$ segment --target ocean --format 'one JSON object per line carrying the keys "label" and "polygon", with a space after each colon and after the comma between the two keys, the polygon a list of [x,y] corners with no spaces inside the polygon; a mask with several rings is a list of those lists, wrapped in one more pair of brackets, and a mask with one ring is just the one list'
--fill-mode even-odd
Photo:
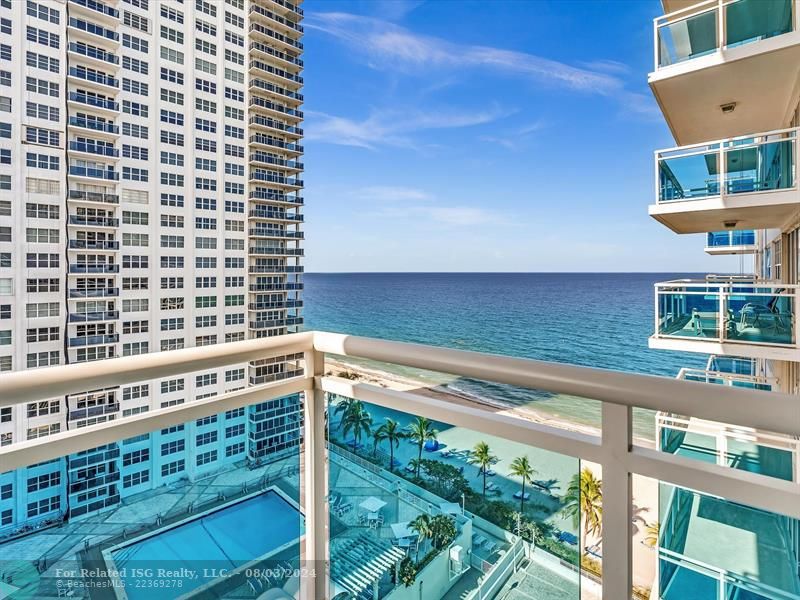
{"label": "ocean", "polygon": [[[305,328],[487,352],[615,370],[674,377],[682,367],[704,368],[706,355],[650,350],[646,344],[654,325],[654,282],[698,276],[684,273],[393,273],[305,274],[304,306]],[[444,384],[457,392],[514,405],[526,405],[561,418],[592,425],[599,425],[599,404],[591,401],[467,379],[454,379],[420,371],[395,367],[391,371],[433,383]],[[634,434],[651,440],[654,434],[653,415],[648,411],[635,411]]]}

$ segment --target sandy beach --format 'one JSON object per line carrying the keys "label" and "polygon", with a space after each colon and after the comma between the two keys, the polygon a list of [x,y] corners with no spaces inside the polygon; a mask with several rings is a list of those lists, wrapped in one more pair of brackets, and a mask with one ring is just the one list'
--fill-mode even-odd
{"label": "sandy beach", "polygon": [[[461,394],[443,385],[436,385],[368,366],[328,358],[326,360],[326,375],[339,376],[345,372],[356,376],[358,381],[400,391],[412,391],[417,394],[456,404],[514,416],[518,418],[591,435],[600,435],[599,428],[562,419],[528,406],[518,407]],[[658,482],[642,477],[634,477],[633,491],[634,515],[632,530],[634,541],[634,585],[648,587],[652,586],[655,573],[655,551],[643,544],[647,524],[658,520]],[[601,465],[582,460],[581,467],[587,467],[602,479]],[[636,437],[635,443],[653,448],[653,441]],[[569,461],[549,461],[563,463],[558,470],[570,470]],[[586,540],[586,546],[592,546],[601,540],[591,539]]]}

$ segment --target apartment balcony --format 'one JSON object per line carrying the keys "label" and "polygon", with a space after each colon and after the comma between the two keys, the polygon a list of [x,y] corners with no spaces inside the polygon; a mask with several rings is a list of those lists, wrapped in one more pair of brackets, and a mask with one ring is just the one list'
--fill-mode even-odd
{"label": "apartment balcony", "polygon": [[297,122],[301,121],[304,117],[303,111],[273,101],[269,99],[258,96],[254,96],[250,98],[249,106],[251,111],[256,112],[264,111],[270,114],[275,114],[282,118],[289,119],[293,119]]}
{"label": "apartment balcony", "polygon": [[269,45],[257,42],[250,42],[249,47],[252,56],[255,56],[280,63],[291,69],[297,70],[302,69],[304,65],[303,61],[299,56],[278,50]]}
{"label": "apartment balcony", "polygon": [[275,291],[276,292],[299,291],[304,289],[304,283],[295,283],[283,282],[285,283],[255,284],[249,284],[249,292],[254,293]]}
{"label": "apartment balcony", "polygon": [[87,203],[92,204],[98,203],[105,204],[119,204],[119,195],[117,194],[71,189],[68,192],[68,199],[73,202]]}
{"label": "apartment balcony", "polygon": [[282,310],[292,308],[300,308],[304,305],[302,300],[286,300],[271,302],[252,302],[248,304],[248,310],[251,311],[274,310]]}
{"label": "apartment balcony", "polygon": [[82,347],[98,345],[110,344],[119,342],[119,334],[111,334],[97,335],[73,337],[68,338],[68,343],[69,347]]}
{"label": "apartment balcony", "polygon": [[69,215],[68,221],[70,225],[81,226],[79,227],[108,228],[115,228],[119,227],[119,219],[112,217],[77,215]]}
{"label": "apartment balcony", "polygon": [[250,265],[248,268],[248,272],[255,275],[260,274],[296,274],[304,272],[304,267],[299,265],[295,266],[291,265],[278,265],[274,266],[254,265]]}
{"label": "apartment balcony", "polygon": [[119,150],[118,150],[112,146],[75,141],[70,141],[68,147],[69,151],[72,153],[84,155],[85,157],[92,158],[101,157],[105,159],[119,159]]}
{"label": "apartment balcony", "polygon": [[[104,404],[71,410],[68,417],[70,421],[79,420],[95,417],[103,416],[116,413],[120,411],[120,403],[113,403],[111,404]],[[119,480],[119,473],[111,474],[111,479],[104,479],[100,485],[104,485],[111,482]],[[71,492],[74,493],[80,490],[71,489]]]}
{"label": "apartment balcony", "polygon": [[74,84],[82,85],[86,87],[99,90],[102,93],[115,93],[119,91],[120,81],[112,76],[105,73],[81,67],[70,67],[68,71],[68,79]]}
{"label": "apartment balcony", "polygon": [[105,134],[105,136],[113,139],[119,136],[119,127],[112,122],[103,120],[97,120],[74,116],[70,116],[68,120],[69,127],[73,127],[87,130],[95,134]]}
{"label": "apartment balcony", "polygon": [[304,322],[302,317],[287,317],[286,318],[269,320],[261,320],[249,321],[249,328],[255,330],[270,329],[283,328],[291,326],[300,325]]}
{"label": "apartment balcony", "polygon": [[250,116],[249,122],[253,129],[257,129],[269,131],[274,131],[284,135],[298,139],[302,137],[304,132],[302,128],[297,127],[280,122],[270,118],[258,115]]}
{"label": "apartment balcony", "polygon": [[96,20],[113,27],[119,25],[119,11],[111,6],[97,0],[69,0],[69,8],[77,14],[81,14],[93,20]]}
{"label": "apartment balcony", "polygon": [[281,167],[287,171],[296,172],[301,172],[304,168],[304,164],[300,162],[258,152],[250,153],[250,162],[265,165],[269,165]]}
{"label": "apartment balcony", "polygon": [[111,240],[89,240],[69,239],[69,248],[73,250],[113,251],[119,250],[120,246],[119,241]]}
{"label": "apartment balcony", "polygon": [[116,50],[119,46],[119,34],[110,27],[105,27],[84,19],[70,16],[67,25],[67,29],[71,39],[82,39],[93,44],[100,44],[111,49]]}
{"label": "apartment balcony", "polygon": [[290,191],[296,191],[302,188],[304,184],[302,180],[295,178],[288,177],[276,172],[256,168],[250,170],[249,181],[253,183],[265,182],[275,186],[288,189]]}
{"label": "apartment balcony", "polygon": [[271,210],[264,208],[252,208],[248,213],[251,218],[256,219],[260,219],[276,221],[294,222],[299,223],[304,221],[304,214],[299,214],[287,213],[280,210]]}
{"label": "apartment balcony", "polygon": [[[768,131],[784,126],[789,120],[795,80],[792,75],[800,61],[800,33],[798,29],[798,4],[796,0],[709,0],[654,19],[655,48],[655,68],[649,77],[649,83],[678,144],[688,144],[756,131]],[[722,111],[720,107],[735,104],[733,112]]]}
{"label": "apartment balcony", "polygon": [[300,248],[270,247],[253,246],[248,247],[248,253],[252,255],[262,255],[285,256],[304,256],[304,249]]}
{"label": "apartment balcony", "polygon": [[87,110],[87,106],[93,112],[112,117],[116,116],[120,110],[120,104],[113,100],[107,98],[85,94],[80,92],[69,92],[68,97],[68,104],[80,110]]}
{"label": "apartment balcony", "polygon": [[275,12],[283,14],[293,14],[302,17],[304,13],[303,9],[299,7],[299,3],[293,3],[286,0],[262,0],[263,3],[274,8]]}
{"label": "apartment balcony", "polygon": [[260,79],[251,77],[249,80],[249,88],[251,93],[257,95],[263,93],[267,93],[276,97],[281,101],[293,102],[297,105],[301,104],[304,100],[304,95],[299,93]]}
{"label": "apartment balcony", "polygon": [[776,383],[775,379],[763,376],[710,370],[684,368],[680,370],[677,378],[682,380],[735,387],[765,391],[772,391],[773,387]]}
{"label": "apartment balcony", "polygon": [[69,273],[74,274],[96,274],[119,273],[119,264],[69,264]]}
{"label": "apartment balcony", "polygon": [[303,43],[297,39],[290,36],[284,35],[268,27],[256,22],[252,22],[248,31],[250,40],[262,40],[267,43],[288,51],[298,51],[302,52],[303,48]]}
{"label": "apartment balcony", "polygon": [[119,173],[112,169],[108,168],[104,169],[74,165],[70,165],[68,175],[75,178],[96,179],[111,181],[119,181]]}
{"label": "apartment balcony", "polygon": [[[187,565],[204,556],[208,573],[225,567],[224,577],[182,578],[181,594],[220,597],[253,597],[253,570],[314,563],[318,567],[269,578],[270,585],[304,598],[332,598],[344,591],[359,597],[400,598],[507,597],[518,591],[531,598],[580,598],[582,568],[543,568],[542,564],[559,564],[558,547],[571,548],[551,535],[536,545],[537,560],[526,560],[525,542],[531,535],[492,515],[481,495],[474,468],[464,475],[473,494],[444,498],[429,478],[404,476],[405,469],[390,470],[386,444],[373,455],[371,439],[364,435],[362,449],[336,423],[340,413],[327,403],[348,401],[379,423],[389,415],[405,428],[419,414],[434,420],[438,440],[448,453],[431,445],[423,457],[455,469],[466,467],[467,455],[449,456],[455,448],[471,448],[476,440],[488,440],[499,456],[492,480],[512,505],[522,481],[507,472],[512,457],[527,456],[537,470],[537,480],[555,478],[556,489],[538,481],[525,487],[537,512],[544,505],[559,516],[566,487],[585,465],[602,477],[602,579],[597,588],[604,600],[631,598],[635,559],[662,560],[660,597],[669,600],[696,598],[790,598],[798,593],[796,540],[791,527],[800,517],[800,486],[795,482],[646,446],[632,435],[634,407],[710,421],[725,420],[741,431],[773,431],[780,436],[800,436],[796,396],[493,355],[320,332],[307,332],[170,352],[168,362],[160,353],[47,369],[4,373],[1,407],[155,379],[193,377],[198,367],[217,370],[234,364],[262,362],[302,353],[296,365],[255,376],[247,388],[0,448],[3,469],[23,478],[29,466],[70,457],[65,471],[68,494],[109,486],[102,496],[115,496],[117,484],[133,471],[122,465],[141,438],[149,447],[173,452],[165,460],[135,463],[154,480],[147,494],[127,494],[123,506],[103,519],[103,535],[98,537],[95,523],[68,518],[69,544],[53,544],[54,531],[32,528],[0,541],[20,578],[12,579],[25,597],[45,598],[54,586],[46,567],[94,555],[96,568],[76,571],[69,577],[77,589],[107,589],[140,583],[125,566],[163,566],[164,554],[152,555],[151,548],[170,548],[170,558]],[[601,416],[596,430],[571,431],[488,405],[473,405],[330,375],[328,357],[343,356],[358,361],[382,361],[397,369],[433,369],[449,376],[520,387],[573,402],[593,397]],[[253,428],[280,417],[282,430],[266,450],[254,436],[239,459],[223,463],[224,450],[216,457],[167,445],[184,434],[163,432],[241,409]],[[408,522],[420,514],[445,520],[454,530],[446,544],[420,548],[429,558],[418,568],[411,591],[391,576],[407,554],[400,545]],[[662,514],[661,549],[657,554],[641,546],[632,534],[631,522],[643,505],[634,491],[640,478],[668,481],[675,488]],[[184,469],[164,480],[178,457],[194,467],[214,459],[214,472],[224,473],[208,491],[208,477],[187,478]],[[402,465],[417,456],[417,444],[403,442],[393,450]],[[153,499],[168,491],[173,495],[168,508]],[[566,534],[580,531],[564,519],[558,526]],[[582,541],[573,533],[572,556],[581,551]],[[698,566],[724,563],[724,573]],[[681,563],[675,568],[664,567],[672,559]],[[689,569],[695,585],[686,587]],[[720,560],[701,563],[702,555]]]}
{"label": "apartment balcony", "polygon": [[262,228],[251,228],[249,231],[249,236],[259,238],[283,239],[294,240],[300,240],[304,239],[304,232],[300,231],[290,231],[278,229]]}
{"label": "apartment balcony", "polygon": [[303,33],[303,26],[289,19],[283,17],[275,13],[256,4],[251,4],[250,9],[250,17],[253,22],[263,22],[266,26],[283,34],[288,35],[295,36]]}
{"label": "apartment balcony", "polygon": [[655,284],[656,297],[655,332],[648,342],[651,348],[678,350],[719,355],[794,361],[799,361],[796,311],[799,286],[781,283],[721,277],[704,280],[678,280]]}
{"label": "apartment balcony", "polygon": [[99,48],[80,42],[69,42],[67,46],[67,51],[72,60],[87,64],[92,67],[97,67],[103,69],[107,69],[118,70],[120,61],[118,56],[101,48]]}
{"label": "apartment balcony", "polygon": [[112,311],[98,311],[92,312],[70,313],[68,320],[71,323],[102,322],[107,321],[115,321],[119,319],[119,311],[114,310]]}
{"label": "apartment balcony", "polygon": [[119,288],[113,287],[111,288],[81,289],[68,289],[69,298],[98,298],[119,297]]}
{"label": "apartment balcony", "polygon": [[753,254],[757,251],[756,240],[756,233],[752,230],[727,230],[729,231],[712,232],[708,232],[705,253],[712,255],[730,255]]}
{"label": "apartment balcony", "polygon": [[251,59],[249,63],[249,71],[251,75],[264,77],[274,80],[280,85],[288,85],[296,89],[303,86],[303,77],[287,70],[273,66],[260,60],[255,59]]}
{"label": "apartment balcony", "polygon": [[264,146],[268,148],[278,148],[287,153],[291,153],[297,156],[304,152],[304,147],[299,144],[291,142],[286,142],[285,140],[267,135],[257,133],[249,137],[249,144],[255,146]]}
{"label": "apartment balcony", "polygon": [[659,151],[655,152],[656,170],[656,203],[648,207],[650,215],[677,233],[701,233],[737,229],[761,229],[782,227],[796,215],[800,201],[797,179],[797,161],[800,128],[792,128]]}

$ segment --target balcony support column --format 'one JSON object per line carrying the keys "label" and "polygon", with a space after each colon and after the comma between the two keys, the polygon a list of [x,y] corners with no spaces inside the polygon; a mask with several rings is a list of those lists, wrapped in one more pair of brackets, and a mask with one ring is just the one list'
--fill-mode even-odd
{"label": "balcony support column", "polygon": [[602,468],[603,492],[602,551],[603,559],[602,600],[618,600],[631,597],[632,589],[632,477],[627,465],[627,457],[632,444],[631,421],[631,407],[613,404],[605,402],[602,407],[602,441],[603,453]]}
{"label": "balcony support column", "polygon": [[[301,597],[305,600],[324,600],[327,596],[329,550],[328,541],[329,536],[327,490],[327,455],[325,443],[325,424],[326,401],[325,392],[321,389],[314,387],[304,393],[303,472],[303,500],[305,520],[305,533],[304,560],[301,564]],[[324,376],[325,356],[322,352],[312,350],[305,353],[307,378],[314,384],[315,378]]]}

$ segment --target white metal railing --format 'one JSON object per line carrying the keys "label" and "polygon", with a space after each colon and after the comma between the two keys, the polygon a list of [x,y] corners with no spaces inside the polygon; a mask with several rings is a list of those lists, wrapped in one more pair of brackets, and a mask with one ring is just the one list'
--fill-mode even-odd
{"label": "white metal railing", "polygon": [[[439,421],[600,464],[603,481],[604,600],[630,598],[632,583],[632,474],[636,474],[789,517],[800,518],[800,486],[794,483],[686,458],[634,445],[632,435],[632,408],[637,407],[800,437],[800,413],[795,395],[763,392],[502,356],[320,332],[308,332],[275,337],[101,361],[0,375],[0,407],[42,399],[290,354],[304,353],[306,371],[300,376],[237,391],[0,448],[0,463],[4,470],[15,469],[236,408],[300,392],[304,393],[303,475],[300,483],[305,515],[304,559],[318,566],[329,560],[327,539],[325,416],[326,394],[333,393]],[[602,401],[602,431],[599,436],[569,431],[486,409],[460,406],[409,391],[399,391],[325,375],[326,354],[350,356]],[[317,583],[310,570],[301,587],[305,598],[323,598],[327,587]]]}
{"label": "white metal railing", "polygon": [[740,387],[765,391],[770,391],[772,386],[777,384],[777,378],[758,375],[751,375],[690,368],[682,368],[676,377],[677,379],[691,381],[736,387]]}
{"label": "white metal railing", "polygon": [[[779,30],[766,30],[759,32],[754,31],[750,37],[741,39],[730,39],[728,27],[728,10],[736,4],[745,4],[749,0],[707,0],[654,18],[654,71],[683,62],[714,53],[718,51],[787,33],[797,31],[800,23],[797,0],[787,0],[786,5],[791,12],[787,19],[786,28]],[[714,38],[707,40],[700,38],[709,28],[713,29]],[[675,55],[669,56],[669,46],[675,47]],[[677,48],[682,44],[697,45],[697,48],[691,47]],[[757,4],[751,0],[750,5],[758,8]],[[742,20],[746,15],[739,15],[737,19]],[[752,12],[746,16],[753,18]]]}
{"label": "white metal railing", "polygon": [[654,337],[732,343],[787,348],[798,348],[797,302],[800,285],[758,280],[751,277],[721,276],[698,280],[687,279],[655,283],[655,310]]}
{"label": "white metal railing", "polygon": [[[793,127],[657,150],[654,152],[655,164],[655,198],[657,204],[735,196],[745,193],[762,193],[798,190],[797,160],[800,155],[800,127]],[[728,153],[745,151],[749,149],[755,150],[759,155],[758,164],[734,177],[728,170]],[[701,181],[693,179],[681,181],[681,176],[675,172],[680,170],[681,163],[695,162],[688,169],[693,177],[702,169],[709,170],[708,176]],[[786,154],[785,162],[777,163],[772,170],[764,168],[766,164],[775,158],[777,144]]]}

